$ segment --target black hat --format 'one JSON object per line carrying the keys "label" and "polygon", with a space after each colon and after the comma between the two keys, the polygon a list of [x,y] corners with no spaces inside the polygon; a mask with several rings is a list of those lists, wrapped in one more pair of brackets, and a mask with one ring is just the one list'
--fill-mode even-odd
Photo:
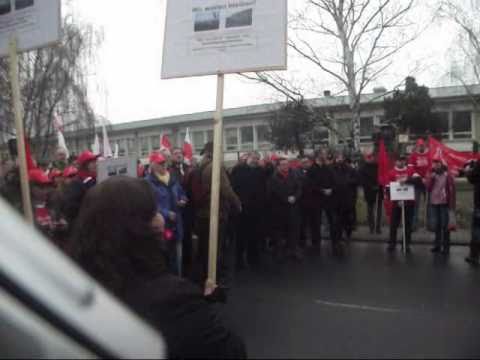
{"label": "black hat", "polygon": [[206,143],[203,149],[200,154],[201,155],[209,154],[213,154],[213,142],[209,141],[211,142]]}

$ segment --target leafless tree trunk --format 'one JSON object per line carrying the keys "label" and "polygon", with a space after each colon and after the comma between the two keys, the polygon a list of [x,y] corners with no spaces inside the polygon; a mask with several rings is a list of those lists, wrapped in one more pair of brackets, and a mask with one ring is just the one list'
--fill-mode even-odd
{"label": "leafless tree trunk", "polygon": [[478,108],[480,105],[480,99],[473,94],[471,83],[480,83],[480,3],[476,1],[441,0],[437,13],[440,19],[452,21],[457,26],[458,34],[457,40],[454,47],[451,52],[451,67],[449,74],[454,81],[457,81],[464,86],[468,94],[470,94],[474,106]]}
{"label": "leafless tree trunk", "polygon": [[[380,77],[393,63],[394,56],[421,33],[408,19],[408,15],[414,7],[416,0],[304,0],[306,4],[303,10],[293,15],[290,21],[291,34],[288,44],[295,54],[322,72],[329,75],[349,97],[349,105],[352,116],[352,133],[355,150],[360,149],[360,129],[361,97],[367,86]],[[302,91],[284,76],[278,73],[259,73],[249,78],[269,85],[290,99],[302,99]]]}
{"label": "leafless tree trunk", "polygon": [[[21,54],[19,61],[21,91],[24,110],[24,123],[26,131],[26,135],[32,139],[33,151],[38,155],[44,157],[47,153],[51,145],[55,143],[54,138],[55,132],[54,119],[56,113],[64,119],[63,127],[65,131],[94,128],[95,124],[95,116],[87,98],[87,62],[91,60],[103,38],[102,34],[89,25],[75,23],[72,17],[68,16],[63,21],[63,36],[61,41],[58,45]],[[0,115],[0,131],[6,139],[5,134],[13,135],[14,124],[13,115],[11,111],[11,99],[10,84],[8,78],[8,63],[6,59],[0,59],[0,108],[4,110]]]}

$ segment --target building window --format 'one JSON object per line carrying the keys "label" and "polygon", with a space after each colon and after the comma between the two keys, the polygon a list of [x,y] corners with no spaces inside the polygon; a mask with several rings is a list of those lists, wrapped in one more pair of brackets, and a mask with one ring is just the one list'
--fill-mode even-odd
{"label": "building window", "polygon": [[241,150],[243,150],[250,151],[254,149],[254,133],[253,126],[249,126],[251,127],[243,127],[240,129],[241,141]]}
{"label": "building window", "polygon": [[119,151],[118,152],[119,157],[121,157],[125,156],[127,151],[126,150],[125,140],[123,139],[121,139],[117,141]]}
{"label": "building window", "polygon": [[212,130],[208,130],[207,133],[207,142],[213,142],[214,136],[214,131]]}
{"label": "building window", "polygon": [[373,117],[362,117],[360,121],[360,134],[361,140],[366,140],[370,141],[371,140],[371,136],[373,132],[374,128],[374,121]]}
{"label": "building window", "polygon": [[127,145],[128,155],[133,156],[137,156],[137,152],[135,139],[131,138],[128,138],[130,139],[127,139]]}
{"label": "building window", "polygon": [[140,146],[141,156],[144,157],[148,156],[150,151],[149,148],[149,138],[147,137],[144,137],[140,138]]}
{"label": "building window", "polygon": [[230,128],[225,130],[225,140],[226,150],[229,151],[238,151],[238,143],[239,145],[238,136],[238,129],[236,128]]}
{"label": "building window", "polygon": [[152,152],[160,150],[160,136],[158,135],[154,136],[151,136],[150,138],[151,142]]}
{"label": "building window", "polygon": [[337,122],[338,135],[339,139],[338,140],[340,144],[342,144],[346,141],[350,139],[351,139],[351,123],[352,123],[351,119],[338,119]]}
{"label": "building window", "polygon": [[314,148],[318,145],[324,144],[328,144],[329,142],[329,131],[327,128],[323,127],[319,127],[315,129],[314,129],[313,133],[312,142],[312,148]]}
{"label": "building window", "polygon": [[205,144],[205,139],[204,132],[202,131],[196,131],[194,132],[193,133],[193,144],[196,152],[197,151],[198,152],[202,150]]}
{"label": "building window", "polygon": [[453,130],[453,137],[456,139],[468,139],[472,138],[472,123],[471,119],[472,117],[470,111],[463,111],[459,112],[453,112],[453,122],[452,126]]}
{"label": "building window", "polygon": [[269,140],[269,136],[270,130],[268,126],[264,125],[260,125],[256,127],[257,137],[257,142],[258,150],[267,150],[271,149],[271,145]]}
{"label": "building window", "polygon": [[442,139],[449,139],[450,126],[449,121],[449,112],[434,112],[433,115],[436,123],[436,127],[438,135],[440,135]]}

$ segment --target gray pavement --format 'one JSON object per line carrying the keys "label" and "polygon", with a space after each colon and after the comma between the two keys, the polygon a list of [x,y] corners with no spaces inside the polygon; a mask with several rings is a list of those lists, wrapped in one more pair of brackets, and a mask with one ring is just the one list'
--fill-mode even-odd
{"label": "gray pavement", "polygon": [[251,358],[467,358],[480,358],[480,269],[472,269],[463,261],[469,248],[453,246],[450,258],[430,254],[430,246],[414,245],[412,255],[406,257],[399,251],[390,257],[382,244],[356,242],[350,245],[347,255],[343,260],[333,259],[328,253],[328,246],[325,242],[322,255],[310,255],[301,263],[275,264],[267,257],[262,268],[246,270],[236,275],[235,287],[226,310],[232,318],[234,328],[245,338]]}

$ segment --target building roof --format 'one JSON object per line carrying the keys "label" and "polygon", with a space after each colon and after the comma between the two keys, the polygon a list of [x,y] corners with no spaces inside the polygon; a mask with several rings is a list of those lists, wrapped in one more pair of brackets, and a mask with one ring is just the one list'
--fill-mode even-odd
{"label": "building roof", "polygon": [[[175,125],[213,119],[215,113],[213,111],[158,118],[114,124],[110,128],[115,132],[138,130],[144,128]],[[480,95],[480,84],[474,85],[441,87],[429,89],[430,96],[434,99],[465,97],[473,95]],[[284,104],[282,101],[277,103],[265,104],[235,108],[227,109],[224,112],[224,118],[231,118],[264,114],[280,109]],[[307,104],[317,107],[334,107],[349,106],[349,96],[329,96],[321,98],[307,100]],[[361,103],[365,105],[379,103],[383,102],[384,98],[390,96],[392,92],[390,91],[385,93],[375,93],[365,94],[361,96]]]}

